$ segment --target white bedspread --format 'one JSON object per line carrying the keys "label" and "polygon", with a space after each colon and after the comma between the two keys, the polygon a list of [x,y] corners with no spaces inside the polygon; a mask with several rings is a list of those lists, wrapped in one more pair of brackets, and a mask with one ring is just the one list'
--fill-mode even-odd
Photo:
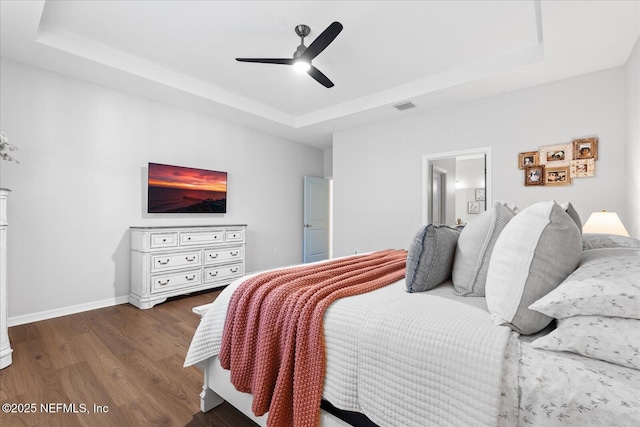
{"label": "white bedspread", "polygon": [[[508,328],[494,325],[486,309],[484,298],[456,297],[451,285],[444,285],[426,293],[406,293],[403,280],[376,291],[338,300],[324,313],[327,367],[323,397],[339,408],[363,413],[379,425],[392,426],[456,425],[502,425],[499,413],[505,400],[502,382],[507,342],[511,333]],[[185,367],[218,354],[226,311],[231,295],[241,281],[235,281],[221,293],[201,321],[187,355]],[[518,406],[508,402],[507,407]]]}
{"label": "white bedspread", "polygon": [[503,359],[510,329],[494,326],[487,311],[453,300],[423,293],[406,297],[371,312],[361,332],[358,359],[358,397],[362,412],[380,426],[470,425],[497,426],[502,382]]}

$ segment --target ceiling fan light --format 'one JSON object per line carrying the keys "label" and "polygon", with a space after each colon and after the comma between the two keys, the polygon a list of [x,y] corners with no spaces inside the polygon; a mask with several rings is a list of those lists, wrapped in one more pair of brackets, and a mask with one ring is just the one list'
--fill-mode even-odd
{"label": "ceiling fan light", "polygon": [[302,60],[298,60],[294,62],[293,66],[296,71],[301,72],[305,72],[309,70],[310,68],[310,63],[306,61]]}

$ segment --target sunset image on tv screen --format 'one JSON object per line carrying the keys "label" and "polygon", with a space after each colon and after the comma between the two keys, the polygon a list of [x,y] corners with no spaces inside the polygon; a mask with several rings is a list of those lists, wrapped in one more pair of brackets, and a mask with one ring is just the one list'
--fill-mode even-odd
{"label": "sunset image on tv screen", "polygon": [[149,162],[148,175],[148,213],[226,213],[227,185],[227,173],[223,172],[159,164]]}

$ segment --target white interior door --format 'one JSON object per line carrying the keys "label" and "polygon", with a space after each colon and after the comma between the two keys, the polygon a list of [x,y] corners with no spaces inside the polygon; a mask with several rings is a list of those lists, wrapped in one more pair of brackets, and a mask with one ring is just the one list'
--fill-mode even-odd
{"label": "white interior door", "polygon": [[329,180],[322,178],[304,176],[304,181],[304,247],[303,260],[305,263],[323,260],[329,258]]}

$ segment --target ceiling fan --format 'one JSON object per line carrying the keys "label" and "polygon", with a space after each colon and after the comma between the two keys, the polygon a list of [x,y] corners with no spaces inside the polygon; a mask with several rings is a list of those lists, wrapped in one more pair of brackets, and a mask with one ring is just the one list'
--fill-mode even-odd
{"label": "ceiling fan", "polygon": [[330,88],[334,86],[333,82],[328,78],[319,70],[311,64],[311,61],[325,49],[337,36],[342,31],[343,27],[339,22],[332,22],[308,47],[304,45],[304,38],[310,34],[310,27],[302,24],[295,27],[295,32],[301,39],[301,43],[293,54],[293,58],[236,58],[237,61],[246,62],[292,65],[298,70],[305,71],[313,78],[325,87]]}

